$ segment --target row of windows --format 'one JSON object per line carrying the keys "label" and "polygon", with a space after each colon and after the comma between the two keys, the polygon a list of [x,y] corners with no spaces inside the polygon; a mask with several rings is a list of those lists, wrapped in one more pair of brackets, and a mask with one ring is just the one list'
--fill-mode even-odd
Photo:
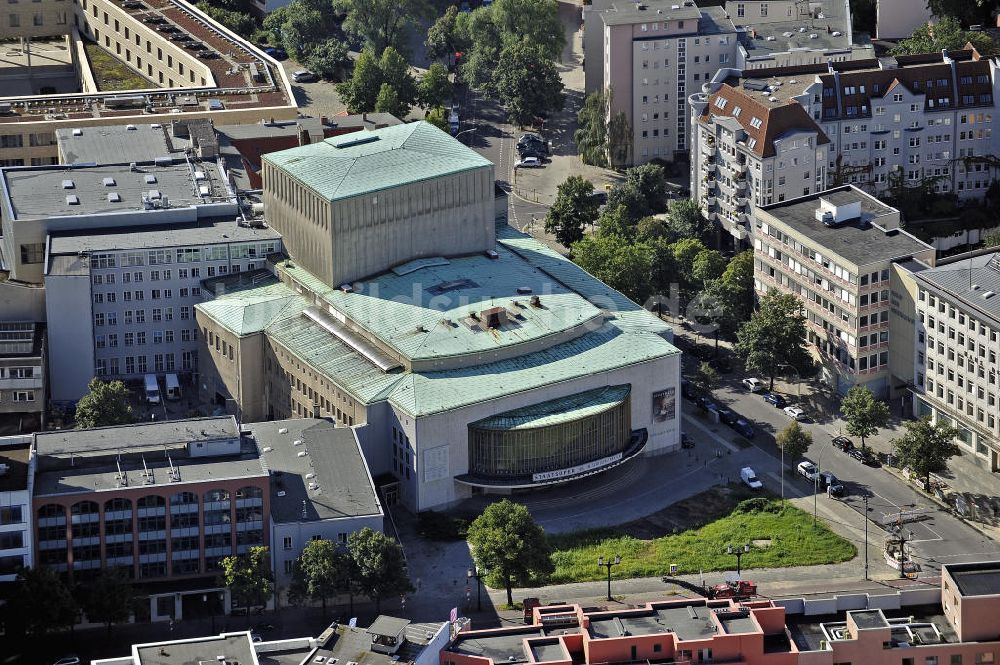
{"label": "row of windows", "polygon": [[[228,261],[235,259],[262,258],[276,251],[276,240],[251,243],[233,243],[229,245],[214,245],[202,247],[189,247],[172,250],[163,249],[157,250],[95,253],[91,255],[91,268],[118,268],[142,266],[165,265],[176,263]],[[197,273],[192,272],[192,276],[197,276]],[[197,268],[189,268],[193,271]],[[140,277],[137,281],[142,281]]]}

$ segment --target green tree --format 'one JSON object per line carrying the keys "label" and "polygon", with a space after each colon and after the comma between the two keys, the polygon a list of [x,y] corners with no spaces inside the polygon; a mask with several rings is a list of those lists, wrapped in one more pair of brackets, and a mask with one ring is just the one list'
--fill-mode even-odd
{"label": "green tree", "polygon": [[987,248],[996,247],[1000,246],[1000,231],[996,231],[985,235],[982,241],[983,248]]}
{"label": "green tree", "polygon": [[460,70],[464,83],[495,98],[494,73],[505,38],[493,17],[492,7],[478,9],[470,13],[460,13],[456,20],[456,31],[460,43],[464,44]]}
{"label": "green tree", "polygon": [[981,31],[975,32],[964,30],[958,20],[950,16],[944,16],[936,24],[926,24],[917,28],[910,38],[900,41],[892,52],[896,55],[914,54],[934,52],[939,53],[943,50],[957,50],[963,48],[965,44],[971,42],[981,54],[986,55],[994,53],[996,49],[993,41],[989,34]]}
{"label": "green tree", "polygon": [[366,47],[361,52],[355,63],[352,74],[350,79],[336,86],[337,94],[347,107],[350,113],[360,113],[373,111],[383,82],[383,78],[378,59],[372,49]]}
{"label": "green tree", "polygon": [[730,260],[720,280],[729,294],[727,299],[723,304],[727,318],[734,322],[748,321],[752,313],[755,299],[755,294],[753,278],[754,266],[753,250],[744,250]]}
{"label": "green tree", "polygon": [[343,30],[360,38],[376,52],[381,52],[388,47],[403,48],[406,29],[428,13],[429,8],[425,0],[332,0],[333,7],[344,15]]}
{"label": "green tree", "polygon": [[379,68],[384,83],[388,83],[397,93],[402,104],[406,105],[407,112],[399,116],[401,120],[408,113],[410,108],[417,102],[418,90],[416,80],[410,71],[410,67],[405,58],[394,47],[387,47],[382,53],[379,63]]}
{"label": "green tree", "polygon": [[930,474],[946,471],[949,458],[960,454],[960,449],[954,440],[959,433],[957,429],[949,425],[941,423],[935,424],[928,417],[915,421],[904,422],[906,433],[893,441],[895,452],[903,467],[908,467],[919,477],[923,478],[925,491],[930,492]]}
{"label": "green tree", "polygon": [[708,362],[704,361],[699,363],[694,377],[694,382],[699,388],[705,392],[710,392],[719,385],[720,378],[719,374]]}
{"label": "green tree", "polygon": [[609,165],[613,168],[622,168],[631,161],[631,152],[633,140],[633,129],[629,123],[625,112],[619,112],[611,116],[607,126],[608,156]]}
{"label": "green tree", "polygon": [[607,166],[608,141],[606,115],[609,93],[599,90],[588,95],[577,114],[578,126],[574,133],[574,141],[581,159],[586,164],[597,166]]}
{"label": "green tree", "polygon": [[449,131],[448,111],[443,107],[439,106],[429,110],[425,116],[426,121],[444,131]]}
{"label": "green tree", "polygon": [[769,389],[773,390],[774,378],[778,370],[784,365],[790,365],[800,371],[812,363],[805,346],[806,334],[805,321],[801,303],[795,295],[773,291],[761,297],[759,310],[737,332],[736,352],[743,358],[748,369],[769,377]]}
{"label": "green tree", "polygon": [[493,86],[512,123],[523,126],[533,123],[535,118],[562,109],[564,101],[563,84],[554,63],[547,55],[542,47],[525,39],[508,43],[500,52],[493,78]]}
{"label": "green tree", "polygon": [[599,234],[605,236],[616,236],[631,242],[634,238],[637,224],[634,218],[629,214],[627,206],[620,203],[613,204],[609,203],[600,213],[597,222]]}
{"label": "green tree", "polygon": [[380,612],[382,598],[392,595],[401,595],[412,592],[414,588],[408,577],[402,548],[398,542],[381,533],[367,527],[351,534],[348,539],[348,552],[353,563],[356,576],[355,581],[360,591],[376,602],[376,614]]}
{"label": "green tree", "polygon": [[90,621],[104,623],[110,636],[113,624],[127,622],[135,606],[137,598],[136,592],[129,579],[117,569],[104,569],[97,578],[82,587],[83,595],[81,602],[84,611]]}
{"label": "green tree", "polygon": [[724,256],[719,251],[711,249],[704,249],[696,255],[692,265],[692,270],[691,274],[693,282],[699,282],[705,287],[709,282],[720,279],[726,268],[727,262]]}
{"label": "green tree", "polygon": [[294,4],[294,0],[293,3],[276,8],[267,15],[262,22],[262,27],[269,35],[268,42],[275,45],[283,45],[283,40],[282,31],[285,21],[289,18],[290,10]]}
{"label": "green tree", "polygon": [[222,560],[223,582],[230,592],[237,605],[243,607],[264,607],[274,590],[274,583],[271,569],[269,548],[265,546],[253,546],[247,553],[235,556],[227,556]]}
{"label": "green tree", "polygon": [[667,188],[664,170],[661,166],[654,164],[645,164],[628,169],[625,173],[625,186],[633,185],[643,198],[645,202],[646,214],[660,213],[667,210]]}
{"label": "green tree", "polygon": [[197,7],[209,16],[237,34],[249,38],[258,27],[257,21],[248,13],[226,9],[203,1],[197,3]]}
{"label": "green tree", "polygon": [[651,247],[644,243],[635,243],[619,236],[600,234],[586,236],[571,247],[573,262],[606,284],[622,293],[637,303],[644,303],[651,293],[652,284],[651,279],[654,253]]}
{"label": "green tree", "polygon": [[281,42],[288,54],[295,60],[304,61],[309,55],[314,47],[328,37],[327,21],[323,14],[318,10],[299,5],[288,14],[287,18],[281,26]]}
{"label": "green tree", "polygon": [[1000,3],[996,0],[927,0],[927,6],[936,17],[952,17],[966,25],[978,24],[985,25],[992,23],[992,17],[995,11],[1000,8]]}
{"label": "green tree", "polygon": [[404,117],[408,110],[401,102],[398,94],[394,88],[388,83],[383,83],[379,91],[375,106],[375,111],[382,113],[389,113],[398,117]]}
{"label": "green tree", "polygon": [[326,79],[338,80],[343,78],[350,69],[351,62],[346,44],[336,39],[328,39],[321,42],[314,47],[306,59],[304,64],[317,75]]}
{"label": "green tree", "polygon": [[781,450],[788,459],[793,462],[802,457],[813,442],[812,434],[802,428],[798,422],[793,420],[775,436],[776,446]]}
{"label": "green tree", "polygon": [[492,14],[492,18],[505,40],[526,40],[538,46],[547,60],[559,60],[566,42],[564,28],[558,14],[558,0],[497,0],[488,8]]}
{"label": "green tree", "polygon": [[290,598],[296,601],[303,599],[319,600],[322,606],[325,619],[328,598],[349,590],[355,572],[353,561],[349,555],[331,541],[323,539],[309,541],[293,565],[293,573],[289,591]]}
{"label": "green tree", "polygon": [[857,385],[850,388],[841,402],[841,413],[846,420],[848,434],[861,438],[862,448],[866,448],[865,439],[874,435],[887,424],[890,415],[888,406],[884,402],[877,400],[867,387]]}
{"label": "green tree", "polygon": [[635,236],[638,241],[648,242],[658,240],[668,240],[672,237],[670,231],[666,223],[661,217],[653,216],[648,216],[639,220],[635,228]]}
{"label": "green tree", "polygon": [[450,5],[440,17],[429,27],[425,43],[428,57],[433,60],[438,60],[448,58],[461,49],[460,47],[463,43],[461,36],[458,32],[457,25],[458,9],[457,5]]}
{"label": "green tree", "polygon": [[106,382],[93,378],[88,385],[88,393],[78,401],[75,413],[76,427],[82,429],[127,424],[132,423],[134,419],[131,405],[129,403],[129,391],[123,382],[118,380]]}
{"label": "green tree", "polygon": [[713,223],[704,218],[697,203],[689,199],[680,199],[672,202],[669,207],[667,218],[669,228],[676,238],[694,238],[705,241],[714,229]]}
{"label": "green tree", "polygon": [[594,223],[598,215],[599,202],[593,195],[593,184],[580,176],[571,176],[558,186],[556,200],[545,217],[545,230],[549,233],[553,233],[558,241],[567,248],[584,237],[584,226]]}
{"label": "green tree", "polygon": [[672,244],[671,248],[674,258],[678,281],[688,288],[694,286],[697,281],[694,270],[697,257],[708,249],[700,240],[693,238],[685,238]]}
{"label": "green tree", "polygon": [[473,560],[478,569],[486,573],[486,578],[491,586],[501,586],[506,589],[508,605],[513,605],[512,589],[515,584],[522,586],[543,580],[554,571],[550,549],[543,530],[535,521],[525,506],[504,499],[490,505],[469,525],[468,538]]}
{"label": "green tree", "polygon": [[42,567],[30,569],[23,569],[18,574],[13,598],[11,602],[11,615],[23,624],[27,632],[32,635],[43,635],[52,630],[57,630],[74,625],[78,616],[78,606],[70,591],[60,577],[51,568]]}
{"label": "green tree", "polygon": [[422,105],[427,108],[442,106],[452,98],[452,86],[446,66],[440,63],[433,63],[420,81],[418,88],[418,97]]}
{"label": "green tree", "polygon": [[637,224],[639,220],[653,213],[649,206],[647,199],[634,180],[630,181],[627,180],[613,187],[608,196],[606,209],[624,208],[624,212],[629,238],[633,235]]}

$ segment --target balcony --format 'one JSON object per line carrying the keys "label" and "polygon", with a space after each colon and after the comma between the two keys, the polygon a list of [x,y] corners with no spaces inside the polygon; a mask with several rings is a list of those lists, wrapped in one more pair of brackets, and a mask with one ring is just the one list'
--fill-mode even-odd
{"label": "balcony", "polygon": [[705,205],[709,207],[714,207],[718,202],[717,196],[708,195],[703,200]]}
{"label": "balcony", "polygon": [[729,230],[731,234],[735,239],[740,240],[745,240],[749,239],[749,233],[745,226],[738,224],[734,224]]}
{"label": "balcony", "polygon": [[717,180],[711,179],[704,182],[705,189],[709,192],[713,192],[717,191]]}

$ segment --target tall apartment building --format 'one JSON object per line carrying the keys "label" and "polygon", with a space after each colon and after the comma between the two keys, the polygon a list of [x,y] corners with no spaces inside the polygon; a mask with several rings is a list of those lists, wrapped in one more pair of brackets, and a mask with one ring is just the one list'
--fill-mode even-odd
{"label": "tall apartment building", "polygon": [[247,420],[320,416],[355,429],[373,473],[396,478],[385,489],[386,504],[401,501],[415,511],[451,504],[476,493],[502,493],[566,482],[612,468],[644,454],[658,454],[679,448],[679,357],[668,326],[559,255],[495,219],[493,166],[447,134],[424,122],[327,139],[326,141],[264,156],[264,196],[269,224],[281,232],[290,259],[269,261],[266,272],[217,279],[206,289],[217,296],[195,307],[204,348],[199,355],[199,389],[204,400],[234,400]]}
{"label": "tall apartment building", "polygon": [[9,583],[14,582],[20,569],[30,567],[33,561],[31,508],[32,478],[30,467],[30,438],[17,436],[0,438],[0,607],[5,596],[4,587]]}
{"label": "tall apartment building", "polygon": [[262,461],[257,440],[242,435],[234,417],[218,417],[81,430],[57,431],[33,434],[34,482],[31,507],[37,545],[34,564],[49,567],[80,583],[107,569],[116,569],[142,584],[149,596],[148,617],[154,620],[191,614],[228,613],[229,604],[220,602],[218,580],[221,559],[270,542],[270,493],[268,468]]}
{"label": "tall apartment building", "polygon": [[934,267],[914,262],[906,264],[895,290],[910,301],[898,324],[914,338],[912,344],[900,349],[900,377],[913,393],[913,411],[916,416],[930,416],[934,421],[947,423],[959,429],[958,441],[971,458],[992,471],[1000,471],[1000,420],[998,416],[1000,331],[1000,253],[980,251],[961,256],[944,258]]}
{"label": "tall apartment building", "polygon": [[15,433],[36,431],[43,426],[47,399],[47,342],[43,323],[21,322],[0,323],[0,433]]}
{"label": "tall apartment building", "polygon": [[821,363],[821,379],[843,394],[853,385],[864,385],[881,398],[897,394],[899,387],[890,381],[890,308],[894,306],[889,282],[896,263],[917,260],[933,265],[936,250],[900,229],[899,212],[854,187],[846,186],[758,208],[754,215],[754,281],[758,294],[774,290],[796,295],[803,304],[809,344]]}
{"label": "tall apartment building", "polygon": [[555,605],[533,608],[531,625],[459,631],[441,653],[441,665],[500,665],[505,662],[602,664],[644,661],[658,661],[689,665],[697,663],[745,663],[757,665],[814,665],[820,663],[879,665],[967,665],[996,662],[1000,655],[994,616],[1000,609],[1000,568],[993,562],[943,565],[940,586],[875,595],[865,594],[818,599],[796,598],[737,602],[699,598],[653,602],[634,608],[582,608],[578,605]]}
{"label": "tall apartment building", "polygon": [[[1000,79],[997,75],[998,63],[970,49],[939,54],[887,57],[878,60],[745,71],[721,69],[703,92],[692,95],[692,191],[702,203],[704,214],[730,220],[733,210],[726,197],[711,196],[716,186],[702,167],[706,164],[720,169],[736,168],[755,159],[762,162],[760,173],[754,168],[747,178],[746,199],[751,206],[765,205],[801,195],[808,186],[812,191],[841,184],[854,184],[878,196],[884,193],[896,179],[910,186],[929,181],[938,192],[954,192],[960,199],[982,197],[992,180],[989,161],[999,148],[992,132],[992,114]],[[813,150],[782,156],[795,142]],[[730,224],[725,227],[738,239],[745,239],[745,233]],[[730,150],[719,150],[720,135],[732,144]],[[773,158],[771,166],[761,160],[766,157]]]}

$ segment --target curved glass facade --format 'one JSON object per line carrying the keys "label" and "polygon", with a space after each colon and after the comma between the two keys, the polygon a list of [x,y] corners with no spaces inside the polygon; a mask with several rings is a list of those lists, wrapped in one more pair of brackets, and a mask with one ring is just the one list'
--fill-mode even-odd
{"label": "curved glass facade", "polygon": [[606,387],[504,413],[469,425],[469,474],[476,477],[500,479],[531,479],[533,475],[569,469],[625,453],[630,441],[630,385]]}

